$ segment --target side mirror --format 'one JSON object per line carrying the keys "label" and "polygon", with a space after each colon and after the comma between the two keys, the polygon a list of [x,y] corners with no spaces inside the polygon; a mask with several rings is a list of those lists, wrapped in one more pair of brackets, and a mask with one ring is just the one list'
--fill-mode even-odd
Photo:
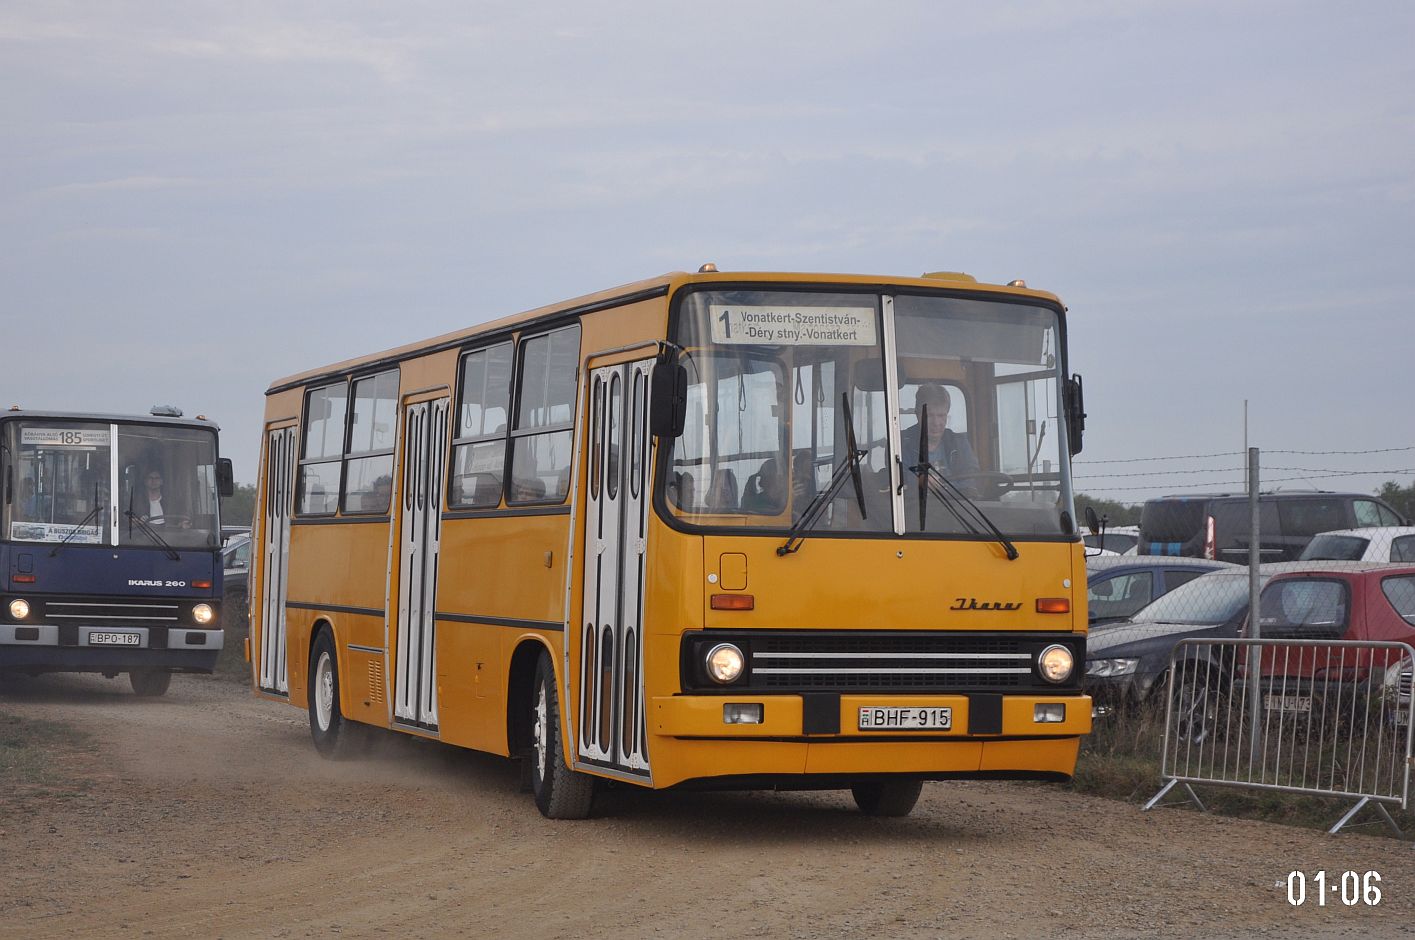
{"label": "side mirror", "polygon": [[234,495],[234,478],[232,462],[229,458],[218,458],[216,465],[216,476],[218,488],[218,492],[221,497],[230,497]]}
{"label": "side mirror", "polygon": [[686,369],[682,364],[660,360],[655,366],[652,373],[650,393],[650,432],[656,437],[674,439],[682,434],[685,426],[688,382]]}
{"label": "side mirror", "polygon": [[1081,452],[1086,415],[1085,411],[1082,379],[1079,374],[1074,374],[1070,379],[1065,380],[1064,388],[1068,439],[1070,452],[1073,456]]}
{"label": "side mirror", "polygon": [[1101,534],[1102,521],[1098,516],[1093,506],[1087,505],[1084,510],[1084,514],[1088,531],[1093,535],[1098,536]]}

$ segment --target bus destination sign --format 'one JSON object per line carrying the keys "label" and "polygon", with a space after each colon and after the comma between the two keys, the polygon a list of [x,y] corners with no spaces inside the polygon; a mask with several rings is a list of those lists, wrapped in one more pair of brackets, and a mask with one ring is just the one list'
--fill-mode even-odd
{"label": "bus destination sign", "polygon": [[110,442],[109,430],[103,429],[90,429],[67,427],[24,427],[21,432],[21,444],[33,446],[90,448],[108,446]]}
{"label": "bus destination sign", "polygon": [[787,306],[745,306],[712,304],[710,308],[713,342],[720,344],[801,346],[870,346],[876,344],[875,311],[870,307]]}

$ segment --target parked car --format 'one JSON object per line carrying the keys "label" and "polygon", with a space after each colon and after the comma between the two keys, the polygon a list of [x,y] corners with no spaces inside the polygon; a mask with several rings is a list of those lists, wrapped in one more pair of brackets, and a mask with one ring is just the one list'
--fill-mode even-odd
{"label": "parked car", "polygon": [[[1166,593],[1127,620],[1112,622],[1089,631],[1084,688],[1102,710],[1146,701],[1163,689],[1169,673],[1171,654],[1181,640],[1189,638],[1236,638],[1247,614],[1250,588],[1248,571],[1237,566],[1229,566],[1204,574]],[[1216,666],[1215,673],[1226,676],[1226,671]]]}
{"label": "parked car", "polygon": [[[1249,552],[1250,510],[1246,493],[1163,497],[1146,501],[1142,510],[1139,551],[1143,554],[1202,557],[1246,564]],[[1310,491],[1265,493],[1259,495],[1260,558],[1263,563],[1296,560],[1317,533],[1356,527],[1403,526],[1408,522],[1383,501],[1363,494]]]}
{"label": "parked car", "polygon": [[241,536],[249,536],[250,532],[250,526],[223,525],[221,528],[221,535],[223,548],[234,539]]}
{"label": "parked car", "polygon": [[235,627],[244,628],[248,626],[249,613],[247,604],[251,543],[250,534],[238,534],[229,540],[222,550],[223,570],[223,625],[228,628]]}
{"label": "parked car", "polygon": [[1100,534],[1085,534],[1083,539],[1088,549],[1102,549],[1119,555],[1134,554],[1139,540],[1139,526],[1117,526],[1112,528],[1107,528]]}
{"label": "parked car", "polygon": [[1382,526],[1340,530],[1321,533],[1314,537],[1303,551],[1300,560],[1370,561],[1374,562],[1415,563],[1415,526]]}
{"label": "parked car", "polygon": [[1087,556],[1089,624],[1093,627],[1131,618],[1154,600],[1210,571],[1240,568],[1227,562],[1181,557],[1105,555],[1101,557]]}
{"label": "parked car", "polygon": [[[1415,566],[1375,563],[1304,562],[1270,578],[1260,598],[1259,635],[1264,639],[1371,641],[1399,642],[1415,645]],[[1315,697],[1340,695],[1342,685],[1388,682],[1389,673],[1410,662],[1398,649],[1272,648],[1263,650],[1260,687],[1268,692],[1280,685],[1283,693],[1271,707],[1304,712],[1312,710]],[[1237,678],[1245,679],[1245,663],[1236,664]]]}

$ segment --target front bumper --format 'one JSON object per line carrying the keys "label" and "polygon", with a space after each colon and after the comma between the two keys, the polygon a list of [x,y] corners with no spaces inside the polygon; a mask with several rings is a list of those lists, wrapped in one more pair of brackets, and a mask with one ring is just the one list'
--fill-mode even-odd
{"label": "front bumper", "polygon": [[[847,786],[853,781],[891,776],[918,779],[1021,779],[1064,780],[1073,775],[1081,736],[1091,730],[1091,699],[1085,695],[913,695],[843,694],[821,699],[813,695],[681,695],[653,697],[647,705],[655,786],[800,789]],[[952,708],[952,728],[946,731],[859,731],[859,709],[881,707]],[[761,724],[724,724],[724,704],[761,704]],[[1037,704],[1065,704],[1064,721],[1044,724],[1034,720]],[[832,723],[835,730],[809,734],[805,729]],[[980,717],[995,730],[985,733],[978,731]]]}
{"label": "front bumper", "polygon": [[[650,707],[649,732],[675,738],[840,740],[877,741],[886,738],[896,740],[983,739],[1026,737],[1076,737],[1091,730],[1091,698],[1085,695],[892,695],[885,694],[745,695],[685,695],[653,697]],[[860,709],[881,707],[951,708],[953,724],[949,730],[916,730],[862,731],[859,727]],[[762,722],[755,724],[725,724],[724,705],[757,704],[762,706]],[[1036,719],[1036,705],[1059,704],[1065,706],[1065,719],[1059,722],[1041,722]]]}
{"label": "front bumper", "polygon": [[[159,668],[182,672],[212,673],[224,644],[224,630],[202,630],[189,627],[27,624],[0,623],[0,670],[35,672],[93,672],[110,673]],[[97,642],[97,635],[137,635],[137,643],[130,645],[110,645]]]}

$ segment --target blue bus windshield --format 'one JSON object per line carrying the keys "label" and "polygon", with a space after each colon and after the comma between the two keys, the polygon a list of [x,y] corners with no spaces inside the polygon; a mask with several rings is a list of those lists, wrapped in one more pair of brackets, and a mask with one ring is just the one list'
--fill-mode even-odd
{"label": "blue bus windshield", "polygon": [[212,430],[166,424],[110,423],[46,418],[8,423],[6,434],[8,500],[3,508],[3,536],[7,541],[182,548],[215,548],[221,542],[215,463],[217,438]]}

